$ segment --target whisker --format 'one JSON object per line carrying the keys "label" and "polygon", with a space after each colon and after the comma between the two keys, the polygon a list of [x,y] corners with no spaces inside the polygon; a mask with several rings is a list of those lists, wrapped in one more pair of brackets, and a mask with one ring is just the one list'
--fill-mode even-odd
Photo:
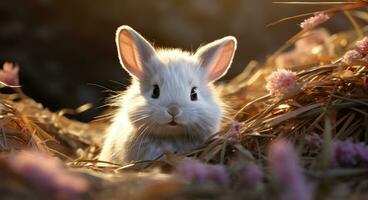
{"label": "whisker", "polygon": [[142,116],[138,118],[132,120],[131,123],[135,123],[143,120],[148,118],[150,116],[148,115],[142,115],[144,116],[140,115]]}
{"label": "whisker", "polygon": [[115,80],[108,80],[111,82],[122,86],[126,87],[129,85],[127,85]]}
{"label": "whisker", "polygon": [[91,86],[95,86],[101,89],[105,89],[103,92],[109,93],[118,94],[118,92],[113,90],[109,88],[108,87],[93,83],[88,83],[87,85]]}
{"label": "whisker", "polygon": [[139,138],[140,136],[140,143],[138,149],[138,154],[140,153],[141,147],[143,142],[146,137],[148,137],[153,129],[152,122],[149,123],[144,125],[146,125],[146,128],[142,131],[144,132],[140,133]]}

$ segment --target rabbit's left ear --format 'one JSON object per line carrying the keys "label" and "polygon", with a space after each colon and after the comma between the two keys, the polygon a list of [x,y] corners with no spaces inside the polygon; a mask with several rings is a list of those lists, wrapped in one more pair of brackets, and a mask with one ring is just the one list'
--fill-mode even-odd
{"label": "rabbit's left ear", "polygon": [[228,36],[221,39],[215,41],[204,46],[199,48],[195,54],[195,55],[199,60],[201,64],[201,67],[203,67],[207,73],[207,78],[209,82],[214,81],[220,78],[225,75],[231,64],[233,59],[237,44],[236,38],[232,36]]}
{"label": "rabbit's left ear", "polygon": [[121,63],[124,68],[128,72],[133,76],[138,78],[142,78],[146,70],[146,64],[150,59],[156,55],[155,50],[151,44],[142,36],[132,28],[128,26],[122,26],[117,29],[116,35],[116,40],[119,57]]}

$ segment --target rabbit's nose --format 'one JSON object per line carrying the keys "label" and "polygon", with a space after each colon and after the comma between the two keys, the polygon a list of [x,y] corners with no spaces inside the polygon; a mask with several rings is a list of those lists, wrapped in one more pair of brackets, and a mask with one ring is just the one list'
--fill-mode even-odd
{"label": "rabbit's nose", "polygon": [[168,113],[173,117],[174,117],[180,114],[181,111],[179,107],[177,106],[170,106],[167,110]]}

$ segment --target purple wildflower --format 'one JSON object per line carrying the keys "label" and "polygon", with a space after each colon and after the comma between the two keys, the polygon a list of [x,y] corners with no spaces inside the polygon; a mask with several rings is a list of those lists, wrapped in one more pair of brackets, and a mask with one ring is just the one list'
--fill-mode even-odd
{"label": "purple wildflower", "polygon": [[367,55],[360,60],[363,62],[368,63],[368,55]]}
{"label": "purple wildflower", "polygon": [[364,166],[368,166],[368,146],[363,143],[353,143],[351,139],[349,138],[350,139],[348,139],[344,141],[337,140],[339,141],[334,141],[333,146],[333,155],[332,164],[337,167],[355,167],[361,164]]}
{"label": "purple wildflower", "polygon": [[295,49],[291,50],[293,51],[286,52],[281,54],[276,58],[275,63],[277,67],[292,66],[298,65],[300,63],[300,59],[297,59],[304,55],[304,51],[303,53],[301,53]]}
{"label": "purple wildflower", "polygon": [[297,78],[296,73],[289,70],[282,69],[278,69],[278,70],[274,72],[270,75],[267,77],[267,81],[266,88],[270,93],[271,95],[280,97],[285,95],[286,94],[295,87],[297,82]]}
{"label": "purple wildflower", "polygon": [[9,158],[9,163],[14,171],[35,187],[46,194],[54,197],[58,199],[73,199],[77,196],[84,192],[88,189],[88,185],[86,180],[69,172],[65,170],[61,161],[55,158],[49,156],[40,152],[22,151],[14,156]]}
{"label": "purple wildflower", "polygon": [[356,45],[356,48],[348,51],[345,53],[341,61],[349,65],[353,64],[356,62],[360,61],[368,63],[368,37],[364,37],[364,38],[356,42],[355,47]]}
{"label": "purple wildflower", "polygon": [[258,166],[254,164],[248,164],[241,170],[240,175],[240,182],[243,186],[253,188],[255,187],[261,182],[264,175],[262,169]]}
{"label": "purple wildflower", "polygon": [[222,165],[207,165],[207,176],[206,176],[208,181],[219,184],[220,185],[224,186],[228,185],[229,181],[229,178],[226,170],[224,166]]}
{"label": "purple wildflower", "polygon": [[3,68],[4,69],[0,70],[0,81],[5,84],[11,86],[19,86],[19,77],[18,75],[19,71],[19,67],[18,65],[14,65],[13,63],[6,62],[3,64]]}
{"label": "purple wildflower", "polygon": [[230,128],[226,135],[227,135],[227,139],[230,144],[235,144],[239,142],[240,140],[240,132],[241,124],[238,122],[234,121],[230,126]]}
{"label": "purple wildflower", "polygon": [[356,155],[358,160],[366,167],[368,167],[368,146],[366,145],[362,142],[355,144]]}
{"label": "purple wildflower", "polygon": [[355,50],[351,50],[347,51],[344,55],[342,59],[342,63],[343,62],[347,64],[350,65],[358,61],[358,60],[363,58],[363,56],[359,51]]}
{"label": "purple wildflower", "polygon": [[348,139],[349,140],[341,141],[339,140],[334,142],[333,145],[333,165],[338,166],[347,167],[351,167],[356,166],[358,162],[356,156],[356,150],[352,140]]}
{"label": "purple wildflower", "polygon": [[309,18],[304,20],[300,25],[301,28],[306,29],[312,29],[321,24],[325,22],[331,18],[326,14],[322,12],[318,12],[320,13],[315,13],[314,16],[313,16]]}
{"label": "purple wildflower", "polygon": [[313,132],[312,133],[305,135],[305,139],[308,144],[313,146],[316,147],[320,147],[323,142],[323,140],[317,133]]}
{"label": "purple wildflower", "polygon": [[295,50],[301,52],[310,52],[312,49],[321,45],[325,45],[329,42],[330,34],[326,29],[322,28],[318,28],[318,29],[313,30],[306,32],[308,33],[303,34],[299,40],[295,42]]}
{"label": "purple wildflower", "polygon": [[295,48],[287,52],[281,54],[276,57],[275,61],[276,67],[285,67],[292,66],[309,64],[316,61],[316,59],[320,59],[320,55],[325,55],[327,56],[334,55],[334,50],[333,46],[330,41],[330,33],[326,29],[322,28],[317,28],[319,29],[314,29],[307,32],[302,35],[299,40],[295,41]]}
{"label": "purple wildflower", "polygon": [[297,155],[291,145],[284,141],[280,140],[271,144],[268,155],[270,160],[271,170],[272,173],[280,185],[283,185],[282,199],[287,200],[292,200],[296,199],[303,200],[311,200],[311,190],[308,186],[304,177],[301,169],[298,163]]}
{"label": "purple wildflower", "polygon": [[360,52],[364,54],[368,54],[368,37],[364,37],[364,38],[356,42],[356,46]]}
{"label": "purple wildflower", "polygon": [[205,164],[195,160],[189,159],[183,159],[179,164],[178,168],[177,166],[177,171],[178,175],[191,182],[199,182],[197,183],[209,182],[224,186],[228,184],[229,180],[229,178],[225,168],[223,165],[213,165]]}
{"label": "purple wildflower", "polygon": [[206,170],[203,164],[197,161],[190,159],[185,159],[181,161],[177,169],[178,174],[190,181],[195,181],[202,182],[205,180],[206,176]]}

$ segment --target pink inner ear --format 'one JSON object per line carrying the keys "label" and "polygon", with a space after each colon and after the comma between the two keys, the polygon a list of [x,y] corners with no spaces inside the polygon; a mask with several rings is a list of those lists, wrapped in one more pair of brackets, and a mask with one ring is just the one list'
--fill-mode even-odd
{"label": "pink inner ear", "polygon": [[208,76],[210,77],[208,77],[210,81],[219,79],[221,77],[224,75],[229,67],[230,63],[231,63],[234,51],[234,47],[235,43],[232,41],[228,41],[224,46],[220,48],[219,53],[218,51],[214,57],[214,59],[211,63],[209,69],[210,70]]}
{"label": "pink inner ear", "polygon": [[122,30],[119,36],[119,50],[120,56],[122,63],[127,71],[133,75],[138,77],[142,75],[142,69],[139,56],[138,49],[135,44],[134,40],[128,31],[124,30]]}

